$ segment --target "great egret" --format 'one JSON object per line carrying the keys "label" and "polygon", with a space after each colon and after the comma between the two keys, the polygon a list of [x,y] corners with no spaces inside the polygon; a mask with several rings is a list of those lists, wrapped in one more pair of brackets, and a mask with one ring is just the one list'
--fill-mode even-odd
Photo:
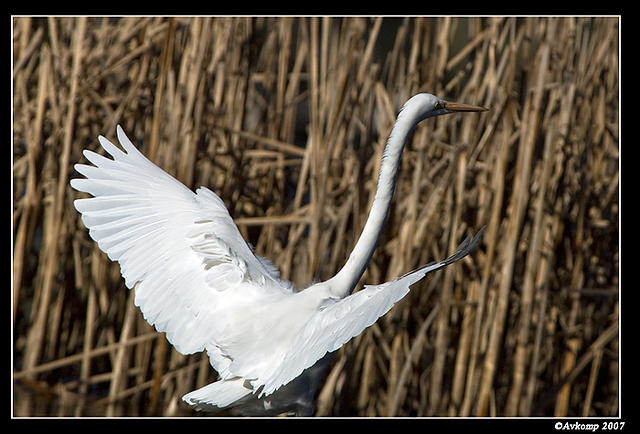
{"label": "great egret", "polygon": [[183,355],[206,350],[212,366],[219,374],[219,380],[185,395],[182,399],[196,408],[227,407],[244,402],[250,393],[257,398],[267,397],[294,380],[329,352],[333,352],[371,325],[409,292],[409,287],[427,274],[462,259],[478,244],[484,227],[473,237],[467,237],[453,255],[439,262],[426,265],[392,281],[377,285],[365,285],[361,291],[351,294],[370,261],[390,207],[401,155],[410,133],[419,122],[427,118],[455,112],[480,112],[487,108],[446,101],[422,92],[409,99],[400,112],[384,151],[375,198],[362,233],[344,266],[333,278],[297,291],[290,282],[280,279],[278,270],[267,260],[257,255],[243,239],[221,199],[206,187],[199,187],[195,193],[143,156],[118,125],[117,137],[125,153],[101,135],[98,141],[113,160],[86,149],[82,153],[95,166],[76,164],[75,169],[87,179],[71,179],[71,187],[95,197],[75,200],[74,204],[91,236],[111,260],[119,262],[126,286],[135,289],[135,305],[139,306],[146,320],[159,331],[166,332],[167,339]]}

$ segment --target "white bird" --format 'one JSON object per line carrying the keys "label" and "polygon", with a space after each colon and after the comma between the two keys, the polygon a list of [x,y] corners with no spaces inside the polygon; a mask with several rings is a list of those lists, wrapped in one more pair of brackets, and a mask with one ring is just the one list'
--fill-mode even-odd
{"label": "white bird", "polygon": [[256,254],[243,238],[221,199],[206,187],[199,187],[195,193],[143,156],[118,125],[117,137],[125,153],[101,135],[98,141],[113,160],[86,149],[82,153],[95,166],[76,164],[75,169],[87,179],[71,179],[71,187],[95,197],[74,200],[91,237],[112,261],[118,261],[127,287],[135,290],[135,305],[140,307],[145,319],[166,337],[176,350],[185,355],[206,350],[212,366],[219,374],[219,380],[183,396],[183,400],[198,409],[222,408],[241,404],[251,397],[262,400],[267,411],[274,393],[305,373],[329,352],[335,351],[372,324],[408,293],[409,287],[427,274],[462,259],[479,243],[483,229],[474,237],[467,237],[453,255],[439,262],[426,265],[392,281],[377,285],[368,285],[351,295],[370,260],[390,207],[402,151],[414,127],[423,119],[454,112],[479,112],[487,108],[450,102],[422,92],[409,99],[400,112],[384,151],[375,198],[362,233],[344,266],[333,278],[298,291],[291,283],[281,279],[272,263]]}

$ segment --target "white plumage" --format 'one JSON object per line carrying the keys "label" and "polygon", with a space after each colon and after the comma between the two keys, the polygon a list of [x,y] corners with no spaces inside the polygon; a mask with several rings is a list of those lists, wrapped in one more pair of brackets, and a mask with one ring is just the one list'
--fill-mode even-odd
{"label": "white plumage", "polygon": [[[479,242],[482,230],[474,238],[468,237],[450,258],[421,268],[392,281],[377,285],[367,285],[361,290],[349,296],[369,261],[391,202],[399,159],[405,142],[413,127],[422,119],[444,113],[436,103],[452,104],[427,94],[419,94],[406,104],[389,140],[379,180],[379,190],[364,231],[345,267],[334,278],[297,292],[290,283],[280,279],[277,269],[266,259],[255,254],[242,237],[221,199],[209,189],[202,187],[193,192],[142,155],[118,125],[117,136],[124,152],[100,135],[99,142],[113,160],[86,149],[82,154],[94,165],[75,164],[76,170],[87,178],[71,180],[71,187],[94,196],[73,202],[90,234],[111,260],[119,262],[126,286],[135,290],[135,302],[148,322],[166,334],[168,340],[180,353],[189,354],[206,350],[212,366],[219,374],[219,380],[184,396],[184,400],[197,408],[224,407],[245,402],[251,393],[256,398],[268,397],[310,368],[328,352],[334,351],[372,324],[408,293],[409,287],[427,274],[462,258]],[[265,398],[265,411],[271,402]]]}

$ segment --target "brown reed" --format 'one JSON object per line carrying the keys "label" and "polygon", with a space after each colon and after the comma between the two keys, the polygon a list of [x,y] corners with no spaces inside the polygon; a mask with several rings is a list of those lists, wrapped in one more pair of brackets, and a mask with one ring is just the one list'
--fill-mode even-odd
{"label": "brown reed", "polygon": [[120,123],[145,155],[193,189],[206,184],[224,200],[246,239],[298,287],[333,275],[345,261],[361,230],[374,194],[382,150],[401,104],[416,92],[425,91],[466,103],[490,106],[483,115],[449,116],[421,123],[405,150],[392,210],[378,248],[361,282],[377,284],[449,254],[467,234],[488,225],[482,246],[462,262],[426,278],[378,322],[336,352],[317,396],[317,416],[614,416],[619,414],[619,57],[619,19],[615,17],[510,18],[168,17],[13,17],[13,416],[199,416],[181,402],[180,396],[217,378],[204,354],[181,356],[143,320],[115,265],[95,246],[71,202],[82,195],[68,187],[83,148],[96,150],[98,134],[113,138]]}

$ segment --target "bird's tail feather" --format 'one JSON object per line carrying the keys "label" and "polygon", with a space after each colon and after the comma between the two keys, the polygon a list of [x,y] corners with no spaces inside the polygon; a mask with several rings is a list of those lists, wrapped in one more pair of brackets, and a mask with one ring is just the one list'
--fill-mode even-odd
{"label": "bird's tail feather", "polygon": [[207,385],[201,388],[184,395],[182,399],[186,402],[191,405],[197,410],[213,410],[213,407],[223,408],[228,406],[252,392],[252,390],[244,386],[244,379],[238,378],[229,380],[221,380]]}

